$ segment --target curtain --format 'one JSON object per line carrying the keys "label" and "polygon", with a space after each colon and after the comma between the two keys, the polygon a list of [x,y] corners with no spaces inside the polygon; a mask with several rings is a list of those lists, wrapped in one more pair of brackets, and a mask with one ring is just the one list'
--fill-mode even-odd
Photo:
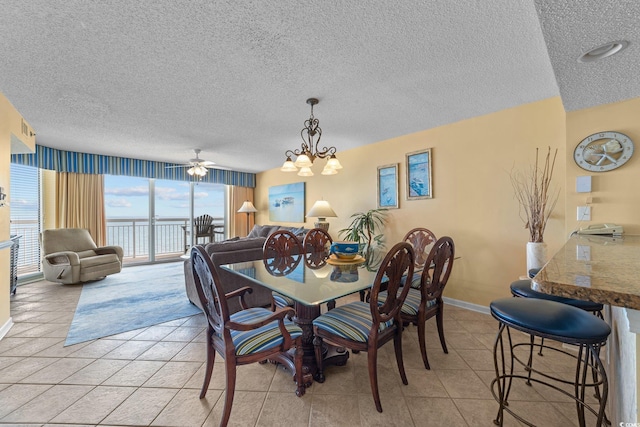
{"label": "curtain", "polygon": [[[184,163],[168,163],[93,154],[68,151],[41,146],[36,144],[35,153],[19,154],[12,154],[11,163],[21,164],[59,172],[87,174],[131,176],[192,182],[194,178],[188,175],[187,168],[178,166],[184,166]],[[198,180],[202,182],[239,186],[255,187],[256,175],[252,173],[237,172],[212,168],[205,176]]]}
{"label": "curtain", "polygon": [[234,233],[230,233],[229,237],[240,236],[247,236],[255,222],[255,214],[249,214],[249,219],[248,230],[247,227],[247,214],[237,212],[245,201],[251,201],[253,204],[254,196],[254,188],[245,187],[231,186],[230,189],[230,201],[229,228]]}
{"label": "curtain", "polygon": [[56,175],[56,228],[84,228],[88,229],[96,244],[103,247],[106,243],[106,223],[104,203],[104,175],[80,174],[63,172]]}

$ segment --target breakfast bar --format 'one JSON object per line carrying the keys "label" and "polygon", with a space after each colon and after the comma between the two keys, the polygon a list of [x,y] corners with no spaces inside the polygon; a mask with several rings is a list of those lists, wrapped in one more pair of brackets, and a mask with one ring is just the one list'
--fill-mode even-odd
{"label": "breakfast bar", "polygon": [[531,288],[537,291],[559,296],[596,302],[607,305],[605,319],[612,329],[612,333],[605,349],[610,391],[610,397],[608,407],[613,425],[637,422],[638,394],[638,360],[637,355],[640,351],[640,341],[635,338],[640,331],[640,236],[625,236],[621,237],[573,235],[561,249],[548,262],[532,280]]}

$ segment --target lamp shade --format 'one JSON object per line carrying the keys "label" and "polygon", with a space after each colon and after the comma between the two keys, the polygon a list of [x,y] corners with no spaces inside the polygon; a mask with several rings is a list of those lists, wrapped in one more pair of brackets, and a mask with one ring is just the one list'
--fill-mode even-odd
{"label": "lamp shade", "polygon": [[252,203],[253,202],[247,201],[245,201],[241,207],[237,212],[240,213],[252,213],[257,212],[257,210]]}
{"label": "lamp shade", "polygon": [[301,168],[297,175],[300,176],[312,176],[314,175],[310,167],[306,167],[301,167]]}
{"label": "lamp shade", "polygon": [[286,161],[284,162],[282,168],[281,166],[281,171],[286,172],[294,172],[298,171],[298,169],[293,162],[290,157],[287,157]]}
{"label": "lamp shade", "polygon": [[303,168],[304,167],[311,167],[313,164],[311,160],[306,154],[303,153],[299,155],[294,163],[295,166]]}
{"label": "lamp shade", "polygon": [[316,217],[320,218],[333,217],[337,217],[336,213],[335,213],[328,202],[324,200],[320,200],[315,202],[311,209],[307,213],[306,217]]}

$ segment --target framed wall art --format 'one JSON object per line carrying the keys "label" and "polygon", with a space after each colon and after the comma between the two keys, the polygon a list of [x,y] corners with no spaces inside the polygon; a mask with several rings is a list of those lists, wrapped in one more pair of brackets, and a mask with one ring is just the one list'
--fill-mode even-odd
{"label": "framed wall art", "polygon": [[431,148],[423,150],[409,153],[406,154],[406,168],[407,178],[406,182],[407,188],[406,187],[407,200],[427,199],[433,197],[432,188],[432,163]]}
{"label": "framed wall art", "polygon": [[399,201],[398,190],[398,164],[391,164],[377,167],[377,204],[378,208],[398,208],[399,206],[398,199]]}
{"label": "framed wall art", "polygon": [[301,223],[305,222],[304,214],[305,210],[305,182],[294,183],[269,187],[269,220],[280,222],[297,222]]}

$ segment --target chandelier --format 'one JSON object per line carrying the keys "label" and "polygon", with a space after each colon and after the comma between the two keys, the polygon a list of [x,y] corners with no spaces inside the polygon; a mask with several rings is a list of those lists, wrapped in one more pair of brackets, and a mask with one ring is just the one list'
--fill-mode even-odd
{"label": "chandelier", "polygon": [[[311,117],[304,122],[304,127],[301,132],[302,143],[300,149],[288,150],[285,153],[286,159],[281,169],[284,172],[295,172],[299,169],[298,176],[310,176],[314,175],[310,168],[316,158],[327,159],[327,162],[322,172],[323,175],[333,175],[338,173],[338,169],[342,169],[342,166],[335,155],[336,151],[336,147],[325,147],[319,148],[322,131],[319,125],[319,120],[313,116],[313,106],[320,102],[315,98],[310,98],[305,102],[311,105]],[[296,161],[292,161],[292,156],[296,156]]]}

